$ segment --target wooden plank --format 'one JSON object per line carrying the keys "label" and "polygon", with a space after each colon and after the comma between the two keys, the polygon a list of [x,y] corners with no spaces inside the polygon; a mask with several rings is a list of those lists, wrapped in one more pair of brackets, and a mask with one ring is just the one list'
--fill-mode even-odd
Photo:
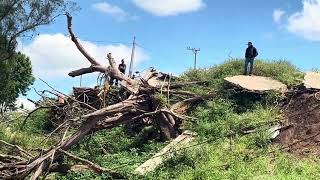
{"label": "wooden plank", "polygon": [[194,138],[195,133],[193,133],[190,131],[185,131],[159,152],[152,157],[152,158],[148,160],[137,168],[134,171],[135,174],[145,175],[146,173],[154,171],[154,170],[166,160],[172,158],[174,153],[173,152],[178,150],[182,148],[187,144],[193,140]]}

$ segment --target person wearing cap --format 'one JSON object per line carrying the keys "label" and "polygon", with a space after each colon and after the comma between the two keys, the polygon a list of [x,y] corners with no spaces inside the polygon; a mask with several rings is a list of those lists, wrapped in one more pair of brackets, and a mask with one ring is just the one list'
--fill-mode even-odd
{"label": "person wearing cap", "polygon": [[[245,58],[245,68],[244,75],[250,75],[251,77],[252,73],[254,60],[258,55],[258,52],[256,48],[253,46],[252,42],[248,42],[248,48],[246,49]],[[249,73],[248,70],[248,66],[249,68]],[[250,67],[249,65],[250,62]]]}

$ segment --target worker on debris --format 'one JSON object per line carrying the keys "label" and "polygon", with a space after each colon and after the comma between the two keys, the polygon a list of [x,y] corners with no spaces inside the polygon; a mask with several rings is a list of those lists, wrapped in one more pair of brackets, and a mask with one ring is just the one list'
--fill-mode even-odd
{"label": "worker on debris", "polygon": [[[256,48],[253,46],[252,42],[248,42],[248,48],[246,49],[245,58],[245,68],[244,75],[250,75],[250,76],[252,75],[253,65],[255,57],[259,56],[258,55],[258,52]],[[248,70],[248,66],[249,68],[249,73]],[[249,65],[250,62],[250,67]]]}
{"label": "worker on debris", "polygon": [[[124,63],[124,59],[122,59],[121,62],[121,64],[119,64],[118,69],[121,73],[125,74],[126,68],[126,64]],[[110,85],[113,85],[114,79],[115,78],[111,78],[110,81]],[[119,81],[116,77],[115,81],[116,79],[115,85],[118,86],[118,81]]]}
{"label": "worker on debris", "polygon": [[122,59],[121,62],[121,64],[119,64],[118,68],[121,73],[125,74],[126,68],[126,64],[124,63],[124,59]]}

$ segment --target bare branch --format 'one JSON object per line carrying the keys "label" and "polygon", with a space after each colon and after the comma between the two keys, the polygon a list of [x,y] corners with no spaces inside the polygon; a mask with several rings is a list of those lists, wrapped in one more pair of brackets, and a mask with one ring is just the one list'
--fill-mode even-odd
{"label": "bare branch", "polygon": [[122,175],[115,171],[108,169],[102,167],[86,159],[81,158],[66,151],[60,149],[59,151],[63,153],[69,157],[77,161],[79,161],[85,164],[95,172],[99,174],[104,173],[108,173],[113,176],[120,177],[120,176],[123,177]]}
{"label": "bare branch", "polygon": [[91,56],[90,56],[80,43],[77,38],[76,38],[72,29],[72,16],[68,13],[66,13],[67,19],[67,24],[69,33],[71,37],[71,40],[74,42],[78,49],[86,58],[92,65],[96,65],[100,66],[100,64]]}
{"label": "bare branch", "polygon": [[100,66],[94,65],[92,66],[91,66],[87,68],[83,68],[76,70],[73,71],[68,74],[69,76],[74,77],[90,73],[97,72],[105,73],[107,72],[107,68]]}
{"label": "bare branch", "polygon": [[11,144],[2,140],[0,140],[0,144],[1,143],[10,147],[15,148],[21,152],[23,156],[24,155],[27,156],[29,158],[33,158],[33,155],[32,155],[20,147],[16,145]]}

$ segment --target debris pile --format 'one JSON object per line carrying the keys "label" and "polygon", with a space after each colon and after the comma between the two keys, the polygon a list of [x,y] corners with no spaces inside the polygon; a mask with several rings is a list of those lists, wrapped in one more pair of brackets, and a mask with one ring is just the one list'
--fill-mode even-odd
{"label": "debris pile", "polygon": [[[112,88],[105,83],[102,87],[94,88],[73,88],[73,95],[66,95],[56,90],[52,87],[50,93],[58,97],[58,100],[51,100],[49,104],[53,114],[56,115],[55,128],[50,134],[56,133],[60,139],[51,147],[42,151],[36,155],[31,155],[23,158],[7,156],[3,157],[3,162],[0,167],[0,179],[24,179],[31,176],[31,179],[36,179],[40,176],[54,171],[61,172],[65,172],[72,169],[76,165],[70,164],[63,164],[63,160],[58,160],[65,156],[69,157],[98,173],[108,173],[117,178],[122,178],[120,174],[109,169],[103,168],[87,160],[78,157],[67,151],[75,145],[87,135],[91,134],[100,130],[109,129],[125,124],[133,124],[137,123],[140,126],[153,124],[160,130],[160,135],[162,140],[168,140],[176,138],[180,134],[179,127],[181,122],[189,118],[183,114],[190,108],[214,96],[214,94],[209,94],[205,96],[201,96],[181,89],[182,87],[203,82],[191,82],[177,83],[173,80],[177,79],[171,75],[159,72],[152,68],[148,69],[143,75],[133,79],[120,72],[117,68],[111,53],[107,55],[109,66],[107,67],[100,64],[86,51],[76,37],[72,29],[72,17],[66,13],[68,25],[68,29],[71,39],[81,53],[91,64],[89,67],[83,68],[70,72],[68,76],[75,77],[94,72],[99,72],[108,78],[118,79],[121,83],[121,87]],[[164,97],[165,103],[162,103],[163,99],[157,97]],[[175,97],[177,94],[179,98]]]}

